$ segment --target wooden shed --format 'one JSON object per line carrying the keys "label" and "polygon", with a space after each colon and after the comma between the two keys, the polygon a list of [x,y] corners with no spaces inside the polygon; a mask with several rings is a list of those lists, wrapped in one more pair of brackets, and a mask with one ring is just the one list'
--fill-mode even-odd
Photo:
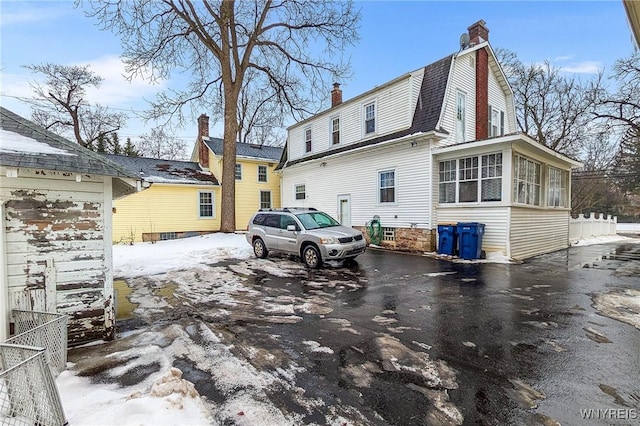
{"label": "wooden shed", "polygon": [[112,199],[136,192],[136,178],[108,159],[59,136],[0,106],[0,337],[3,341],[10,332],[11,310],[16,309],[62,313],[69,315],[68,330],[69,345],[97,339],[108,339],[114,336],[114,316],[111,237],[112,215]]}

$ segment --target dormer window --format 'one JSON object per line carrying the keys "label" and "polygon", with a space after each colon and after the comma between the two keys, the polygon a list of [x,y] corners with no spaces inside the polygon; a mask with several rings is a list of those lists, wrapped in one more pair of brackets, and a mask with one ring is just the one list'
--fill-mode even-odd
{"label": "dormer window", "polygon": [[375,133],[375,126],[376,126],[375,122],[376,114],[375,103],[371,103],[364,106],[365,112],[365,134]]}
{"label": "dormer window", "polygon": [[311,128],[307,128],[306,130],[305,128],[305,141],[306,151],[304,152],[311,152],[312,148],[312,137]]}

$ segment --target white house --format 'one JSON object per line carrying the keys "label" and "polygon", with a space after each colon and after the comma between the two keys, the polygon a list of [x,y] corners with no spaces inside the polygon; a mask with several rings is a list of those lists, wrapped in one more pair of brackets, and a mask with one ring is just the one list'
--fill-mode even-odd
{"label": "white house", "polygon": [[335,215],[343,224],[363,229],[375,214],[379,216],[384,232],[383,244],[400,249],[432,251],[435,247],[437,224],[467,221],[485,223],[484,251],[501,251],[504,255],[519,259],[567,247],[570,209],[570,173],[579,163],[539,144],[524,134],[516,133],[513,93],[488,41],[488,30],[483,20],[468,27],[468,39],[463,36],[461,50],[427,66],[405,74],[343,103],[339,85],[334,85],[331,108],[288,128],[288,143],[278,168],[282,175],[282,205],[316,207]]}
{"label": "white house", "polygon": [[8,335],[12,309],[68,314],[68,343],[75,344],[96,339],[109,339],[115,334],[111,239],[112,199],[136,191],[136,178],[104,157],[50,132],[32,122],[0,107],[0,339],[4,340]]}

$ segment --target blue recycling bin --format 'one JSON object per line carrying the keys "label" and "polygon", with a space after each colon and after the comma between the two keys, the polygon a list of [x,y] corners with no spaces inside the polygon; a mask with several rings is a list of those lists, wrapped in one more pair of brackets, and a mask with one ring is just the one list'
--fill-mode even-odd
{"label": "blue recycling bin", "polygon": [[459,222],[457,225],[457,233],[458,253],[459,257],[469,260],[481,258],[482,248],[482,239],[484,232],[485,224],[474,222]]}
{"label": "blue recycling bin", "polygon": [[455,254],[456,246],[456,240],[457,234],[456,229],[456,225],[450,224],[443,224],[438,226],[438,242],[437,253],[440,254],[451,255],[451,256]]}

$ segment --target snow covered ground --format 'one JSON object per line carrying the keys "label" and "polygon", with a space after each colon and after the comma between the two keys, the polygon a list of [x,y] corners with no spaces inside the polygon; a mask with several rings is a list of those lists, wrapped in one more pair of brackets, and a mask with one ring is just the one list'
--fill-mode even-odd
{"label": "snow covered ground", "polygon": [[[229,345],[203,323],[185,327],[175,324],[166,324],[160,328],[150,327],[118,337],[115,342],[96,346],[105,348],[101,357],[112,361],[114,365],[103,373],[105,381],[90,375],[84,378],[77,372],[91,370],[91,359],[83,360],[81,365],[73,364],[56,379],[67,419],[71,425],[206,425],[224,423],[243,425],[296,424],[296,418],[286,417],[260,392],[274,386],[286,390],[286,376],[295,376],[298,366],[293,365],[274,374],[259,370],[245,360],[234,356]],[[114,277],[137,281],[170,277],[188,298],[186,304],[214,297],[222,304],[255,306],[261,303],[263,311],[277,313],[282,320],[297,321],[297,312],[324,313],[321,302],[314,305],[284,297],[261,301],[240,283],[235,273],[246,275],[256,274],[250,267],[257,261],[267,274],[296,277],[296,268],[305,269],[302,265],[289,262],[287,269],[279,269],[279,263],[253,259],[251,248],[242,234],[213,234],[177,240],[114,246]],[[174,360],[186,357],[211,374],[226,393],[226,401],[215,404],[200,397],[191,383],[181,378],[181,372],[173,367]],[[124,387],[108,375],[122,375],[148,365],[157,365],[159,369],[138,383]],[[139,304],[144,316],[154,312],[154,303],[165,303],[150,291],[147,295],[139,292],[134,302]],[[241,261],[233,266],[233,272],[222,272],[211,265],[226,259]],[[626,237],[600,238],[579,242],[575,245],[596,244],[622,240]],[[319,353],[330,350],[313,341],[304,341],[309,351]],[[339,410],[332,418],[334,424],[350,424]],[[217,281],[216,286],[206,287],[201,283],[194,285],[193,275],[201,274],[202,283]],[[324,402],[306,398],[300,394],[301,404],[322,406]],[[639,296],[635,292],[629,303],[637,305]],[[264,356],[267,362],[273,355],[256,353],[250,356]],[[296,388],[291,388],[288,393],[302,392]],[[499,258],[492,260],[502,262],[507,260]],[[357,411],[350,418],[358,418]]]}

